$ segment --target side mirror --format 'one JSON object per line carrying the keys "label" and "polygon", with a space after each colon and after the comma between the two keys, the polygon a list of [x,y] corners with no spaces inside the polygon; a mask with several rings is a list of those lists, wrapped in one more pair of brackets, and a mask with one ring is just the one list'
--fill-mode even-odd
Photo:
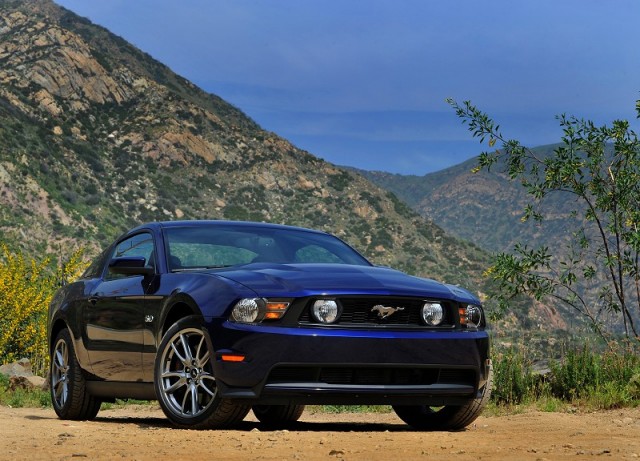
{"label": "side mirror", "polygon": [[130,275],[151,275],[155,273],[155,268],[146,265],[146,259],[143,257],[132,257],[120,257],[112,259],[109,264],[109,272],[117,274]]}

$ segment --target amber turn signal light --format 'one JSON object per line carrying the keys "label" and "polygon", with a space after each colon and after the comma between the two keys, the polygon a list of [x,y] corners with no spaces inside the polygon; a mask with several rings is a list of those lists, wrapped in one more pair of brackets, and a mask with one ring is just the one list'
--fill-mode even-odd
{"label": "amber turn signal light", "polygon": [[222,354],[220,358],[221,358],[222,361],[229,362],[241,362],[245,360],[245,355],[235,354]]}
{"label": "amber turn signal light", "polygon": [[289,302],[274,302],[268,301],[266,304],[266,308],[265,319],[274,320],[280,319],[284,314],[289,306]]}

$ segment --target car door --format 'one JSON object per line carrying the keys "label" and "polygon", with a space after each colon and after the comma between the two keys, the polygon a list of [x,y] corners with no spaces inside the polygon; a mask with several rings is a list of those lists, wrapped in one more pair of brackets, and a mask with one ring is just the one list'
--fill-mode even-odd
{"label": "car door", "polygon": [[124,239],[114,246],[101,279],[91,290],[84,312],[85,340],[92,371],[98,378],[115,381],[143,381],[142,356],[144,345],[144,311],[145,295],[156,274],[146,275],[136,275],[116,274],[108,270],[108,262],[119,257],[144,257],[148,266],[155,267],[155,247],[152,233],[142,232]]}

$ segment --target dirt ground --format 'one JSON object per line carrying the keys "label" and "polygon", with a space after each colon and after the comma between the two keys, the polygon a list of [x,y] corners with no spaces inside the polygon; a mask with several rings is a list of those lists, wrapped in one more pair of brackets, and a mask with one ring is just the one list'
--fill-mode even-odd
{"label": "dirt ground", "polygon": [[563,460],[606,459],[619,460],[640,458],[640,408],[604,412],[575,414],[531,412],[509,416],[482,417],[466,430],[458,432],[426,432],[412,431],[393,414],[355,413],[329,414],[306,411],[294,430],[261,431],[251,413],[237,430],[197,431],[172,428],[160,410],[153,406],[128,406],[100,412],[96,420],[88,422],[63,421],[58,419],[51,409],[16,409],[0,406],[0,460],[67,460],[83,458],[94,459],[153,460],[211,459],[226,460],[414,460]]}

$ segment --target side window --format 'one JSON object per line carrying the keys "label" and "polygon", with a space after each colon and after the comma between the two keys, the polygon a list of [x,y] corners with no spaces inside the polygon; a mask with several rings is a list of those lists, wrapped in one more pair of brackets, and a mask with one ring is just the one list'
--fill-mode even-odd
{"label": "side window", "polygon": [[93,260],[89,266],[85,271],[82,276],[83,279],[93,278],[97,278],[101,277],[108,255],[110,252],[109,247]]}
{"label": "side window", "polygon": [[[155,255],[153,239],[152,235],[148,233],[141,233],[128,238],[117,244],[113,250],[109,260],[120,257],[145,257],[146,266],[155,267]],[[125,277],[126,276],[111,273],[107,273],[107,278],[112,279]]]}

